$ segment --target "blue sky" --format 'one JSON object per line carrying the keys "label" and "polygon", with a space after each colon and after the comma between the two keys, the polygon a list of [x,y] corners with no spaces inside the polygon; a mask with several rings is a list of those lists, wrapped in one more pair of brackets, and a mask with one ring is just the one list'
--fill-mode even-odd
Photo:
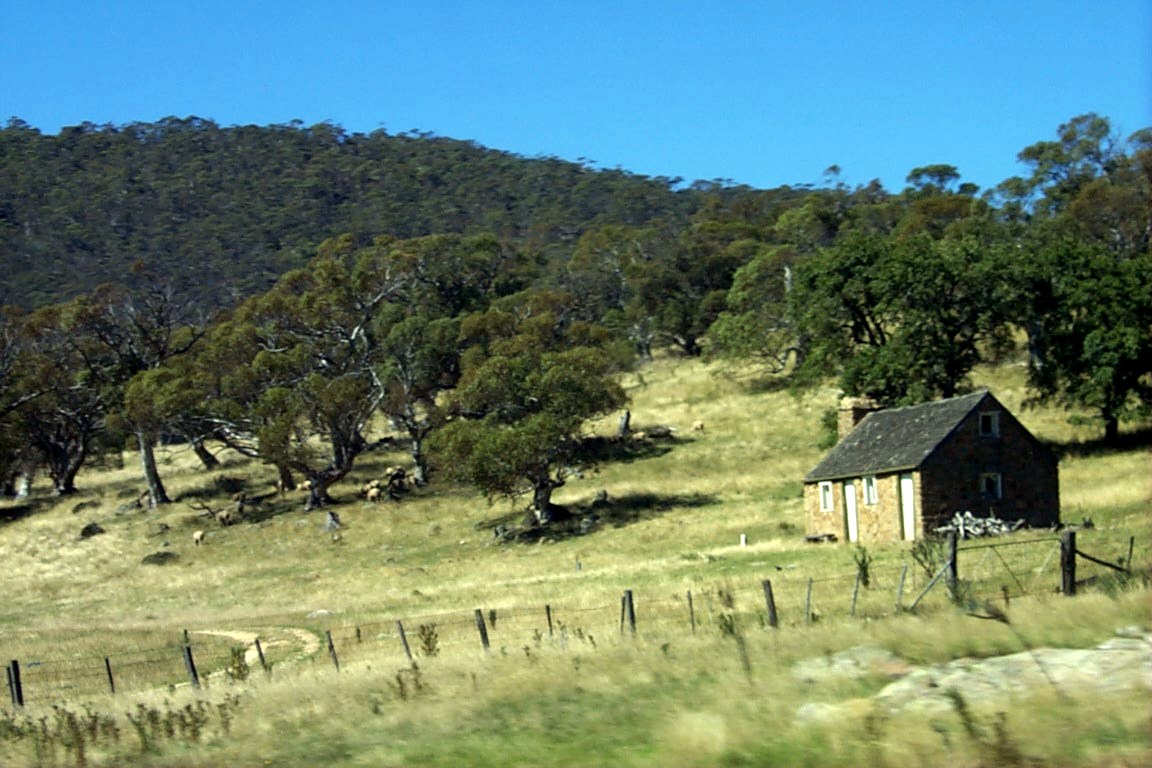
{"label": "blue sky", "polygon": [[986,188],[1023,171],[1014,158],[1026,145],[1053,138],[1058,125],[1085,111],[1103,114],[1124,135],[1152,124],[1152,0],[1061,0],[804,2],[539,0],[323,2],[42,0],[0,0],[0,121],[15,116],[48,133],[86,121],[118,124],[194,115],[225,125],[331,121],[355,132],[423,130],[529,156],[548,155],[654,176],[730,180],[758,187],[823,182],[825,168],[836,163],[851,186],[876,178],[898,191],[911,168],[936,163],[957,165],[964,179]]}

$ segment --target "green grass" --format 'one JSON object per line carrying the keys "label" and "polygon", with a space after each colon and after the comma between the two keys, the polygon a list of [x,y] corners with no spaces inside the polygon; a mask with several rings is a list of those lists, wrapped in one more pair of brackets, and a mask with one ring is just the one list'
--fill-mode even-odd
{"label": "green grass", "polygon": [[[370,505],[355,496],[359,485],[406,458],[398,453],[370,454],[334,492],[346,528],[335,542],[298,494],[272,498],[257,513],[261,521],[222,528],[198,516],[188,501],[224,502],[215,490],[239,479],[254,494],[273,487],[269,469],[224,453],[224,468],[204,474],[188,451],[170,450],[161,469],[175,504],[148,513],[123,506],[139,489],[135,458],[126,455],[124,467],[81,474],[79,496],[56,501],[38,484],[32,514],[0,525],[0,560],[6,564],[6,599],[0,609],[0,656],[48,661],[67,672],[82,668],[88,682],[39,700],[50,664],[29,670],[29,708],[0,726],[4,765],[81,764],[63,711],[107,713],[121,726],[118,742],[101,732],[84,743],[83,765],[603,765],[642,766],[857,765],[863,753],[875,765],[994,764],[996,745],[963,738],[951,722],[948,743],[927,722],[904,727],[877,719],[866,699],[888,680],[876,678],[812,686],[790,675],[795,661],[871,642],[918,664],[1016,652],[1036,646],[1090,647],[1123,625],[1150,625],[1147,587],[1106,581],[1074,601],[1042,590],[1011,602],[1012,627],[973,619],[950,607],[939,589],[930,595],[920,616],[901,615],[894,609],[894,584],[910,558],[907,544],[870,548],[875,586],[861,593],[855,619],[847,611],[856,569],[853,547],[804,544],[800,478],[820,457],[819,416],[837,400],[831,387],[799,397],[696,361],[665,359],[626,378],[635,428],[667,423],[679,430],[670,450],[603,466],[559,490],[556,501],[579,508],[605,489],[619,511],[591,535],[514,545],[495,543],[489,527],[516,512],[508,503],[489,504],[466,489],[437,487],[412,493],[400,503]],[[1152,463],[1147,448],[1115,452],[1094,448],[1094,432],[1052,409],[1025,409],[1022,368],[980,370],[979,378],[1041,438],[1065,447],[1060,483],[1065,520],[1092,519],[1096,527],[1080,532],[1079,548],[1114,562],[1126,556],[1131,538],[1135,565],[1152,563]],[[1041,693],[1014,706],[1005,725],[1011,746],[1039,765],[1135,765],[1148,761],[1150,744],[1139,697],[1090,695],[1067,701]],[[224,631],[261,636],[274,672],[232,682],[222,673],[238,640],[205,633]],[[165,666],[107,696],[96,664],[156,653]],[[846,703],[849,714],[835,730],[796,725],[794,712],[805,702]],[[178,638],[189,629],[208,686],[197,693],[185,686]],[[721,630],[719,589],[730,593],[753,675],[746,676],[734,636]],[[620,634],[619,604],[625,588],[636,594],[639,635]],[[127,715],[140,704],[161,724],[145,746]],[[771,577],[783,626],[768,631],[761,580]],[[495,610],[491,653],[482,653],[472,615]],[[423,654],[416,634],[420,624],[437,626],[439,655]],[[394,624],[402,619],[420,671],[410,670]],[[207,701],[208,720],[193,733],[185,709]],[[166,567],[141,565],[145,554],[172,551],[179,557]],[[818,622],[808,626],[802,611],[810,577]],[[907,604],[926,580],[912,565],[903,603]],[[4,737],[44,716],[40,737]],[[337,674],[322,642],[331,630],[342,665]],[[94,519],[107,533],[80,542],[78,530]],[[697,633],[688,628],[687,592],[692,591]],[[615,431],[616,415],[593,427],[603,435]],[[192,547],[191,533],[207,530],[206,546]],[[549,636],[544,606],[553,608],[553,633]]]}

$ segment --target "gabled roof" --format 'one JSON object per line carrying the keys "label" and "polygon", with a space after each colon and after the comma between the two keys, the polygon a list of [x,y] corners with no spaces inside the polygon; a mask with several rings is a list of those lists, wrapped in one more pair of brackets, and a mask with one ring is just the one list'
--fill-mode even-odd
{"label": "gabled roof", "polygon": [[987,390],[981,390],[967,395],[905,407],[886,409],[868,414],[848,435],[843,438],[805,478],[805,482],[811,482],[908,470],[918,468],[971,412],[987,399],[998,403]]}

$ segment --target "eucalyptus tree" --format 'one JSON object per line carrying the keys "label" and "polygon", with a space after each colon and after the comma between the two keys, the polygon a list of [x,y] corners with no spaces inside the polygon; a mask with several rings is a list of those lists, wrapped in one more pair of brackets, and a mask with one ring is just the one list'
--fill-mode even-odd
{"label": "eucalyptus tree", "polygon": [[423,486],[429,479],[430,466],[425,444],[430,434],[444,423],[445,415],[439,395],[455,386],[460,374],[459,320],[455,318],[431,318],[416,314],[397,320],[387,328],[380,343],[380,360],[376,368],[383,390],[379,408],[395,427],[407,436],[413,464],[413,482]]}
{"label": "eucalyptus tree", "polygon": [[953,397],[970,387],[969,373],[988,355],[1007,349],[1010,343],[1009,320],[1010,298],[1001,259],[984,243],[971,237],[934,239],[923,235],[890,243],[871,277],[878,296],[877,312],[884,329],[882,343],[859,344],[845,361],[840,381],[847,393],[868,395],[882,404],[910,404],[938,397]]}
{"label": "eucalyptus tree", "polygon": [[42,383],[35,382],[29,377],[26,362],[28,343],[25,327],[26,317],[22,311],[13,306],[0,306],[0,493],[7,495],[16,494],[17,476],[23,472],[27,475],[30,450],[18,426],[19,411],[25,404],[35,400],[42,392]]}
{"label": "eucalyptus tree", "polygon": [[720,359],[753,362],[768,374],[782,374],[803,365],[808,348],[808,334],[797,322],[797,312],[792,291],[794,270],[804,256],[791,246],[776,246],[748,241],[744,245],[755,254],[734,275],[733,284],[726,297],[725,307],[708,331],[709,354]]}
{"label": "eucalyptus tree", "polygon": [[1028,227],[1016,240],[1020,258],[1014,261],[1012,286],[1017,296],[1015,321],[1028,331],[1030,348],[1029,383],[1037,399],[1094,412],[1103,425],[1105,440],[1113,442],[1119,438],[1120,421],[1152,412],[1152,293],[1148,276],[1152,271],[1152,129],[1144,128],[1125,140],[1114,135],[1109,120],[1090,112],[1059,126],[1057,141],[1042,141],[1023,149],[1019,158],[1033,170],[1029,178],[1008,180],[1005,186],[1028,191],[1031,215]]}
{"label": "eucalyptus tree", "polygon": [[93,337],[76,318],[83,308],[74,303],[44,307],[30,314],[23,325],[25,347],[20,365],[24,381],[35,387],[36,396],[23,403],[15,412],[14,428],[47,469],[57,495],[76,493],[76,477],[97,444],[97,438],[107,429],[107,418],[119,395],[115,360],[106,347]]}
{"label": "eucalyptus tree", "polygon": [[401,301],[412,277],[399,267],[382,244],[359,248],[348,238],[327,243],[306,268],[286,273],[269,293],[248,300],[228,319],[214,327],[192,374],[202,393],[205,416],[217,436],[236,449],[278,467],[282,480],[290,481],[293,471],[309,480],[308,509],[329,503],[328,487],[351,471],[357,458],[369,445],[365,432],[387,393],[379,374],[381,315],[402,315]]}
{"label": "eucalyptus tree", "polygon": [[1042,316],[1044,332],[1036,341],[1039,353],[1029,370],[1029,383],[1037,400],[1059,403],[1071,409],[1083,409],[1093,413],[1103,426],[1105,442],[1114,443],[1119,439],[1121,421],[1147,416],[1152,410],[1152,266],[1152,254],[1146,251],[1121,260],[1101,245],[1063,234],[1050,236],[1034,250],[1030,268],[1053,277],[1045,278],[1047,311]]}
{"label": "eucalyptus tree", "polygon": [[449,399],[450,420],[430,438],[437,464],[446,475],[473,484],[490,499],[531,496],[531,508],[539,523],[551,522],[557,513],[551,494],[564,483],[579,459],[581,439],[587,422],[624,406],[626,395],[613,375],[629,355],[611,344],[608,331],[571,318],[575,313],[570,295],[535,292],[505,299],[486,312],[464,319],[461,335],[472,344],[464,354],[461,380]]}
{"label": "eucalyptus tree", "polygon": [[631,307],[633,312],[650,318],[660,341],[688,356],[699,356],[703,351],[702,341],[708,329],[723,309],[725,298],[735,272],[749,255],[742,246],[732,247],[747,233],[744,224],[707,221],[699,221],[691,227],[668,238],[649,260],[636,270],[633,277]]}
{"label": "eucalyptus tree", "polygon": [[104,285],[76,300],[72,317],[73,329],[99,347],[101,356],[109,361],[107,375],[113,387],[108,404],[113,423],[133,435],[137,445],[150,505],[154,506],[171,502],[157,468],[155,448],[160,436],[177,419],[174,411],[167,420],[159,418],[163,410],[147,400],[154,394],[158,400],[167,397],[162,388],[149,386],[160,381],[155,375],[148,375],[192,349],[203,335],[206,320],[194,301],[171,281],[137,263],[132,271],[133,287],[117,284]]}

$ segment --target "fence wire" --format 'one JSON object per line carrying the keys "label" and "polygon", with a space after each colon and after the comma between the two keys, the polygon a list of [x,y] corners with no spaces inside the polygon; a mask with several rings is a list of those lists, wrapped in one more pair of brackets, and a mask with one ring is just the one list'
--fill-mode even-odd
{"label": "fence wire", "polygon": [[[651,638],[672,637],[692,632],[713,632],[735,623],[743,627],[801,627],[824,621],[885,618],[913,607],[918,611],[933,611],[951,603],[945,580],[930,581],[945,571],[943,563],[905,562],[812,576],[793,568],[777,569],[767,579],[705,584],[633,594],[630,611],[623,594],[618,601],[605,596],[595,603],[502,606],[337,623],[327,629],[282,626],[266,631],[281,638],[264,637],[263,653],[270,666],[306,657],[316,664],[351,664],[362,658],[378,659],[382,651],[403,665],[408,658],[423,659],[443,654],[528,653],[545,641],[565,648],[613,643],[638,631]],[[115,692],[153,690],[189,684],[190,678],[178,633],[163,631],[164,642],[113,642],[118,647],[106,654],[93,653],[90,638],[74,653],[55,645],[52,653],[36,654],[37,645],[24,636],[0,658],[17,659],[25,701],[52,702],[70,697]],[[962,598],[988,600],[1052,594],[1061,589],[1061,541],[1056,537],[1021,540],[963,542],[957,549],[956,569]],[[201,677],[259,673],[252,643],[234,638],[263,635],[250,629],[232,636],[216,630],[186,634]],[[1134,553],[1132,539],[1124,546],[1080,540],[1076,579],[1079,589],[1115,585],[1118,568],[1130,568],[1134,557],[1148,558],[1147,546]],[[309,638],[303,651],[300,636]]]}
{"label": "fence wire", "polygon": [[1060,539],[1054,537],[1031,540],[965,544],[958,548],[957,572],[968,594],[977,599],[1008,599],[1030,595],[1052,594],[1060,588]]}

